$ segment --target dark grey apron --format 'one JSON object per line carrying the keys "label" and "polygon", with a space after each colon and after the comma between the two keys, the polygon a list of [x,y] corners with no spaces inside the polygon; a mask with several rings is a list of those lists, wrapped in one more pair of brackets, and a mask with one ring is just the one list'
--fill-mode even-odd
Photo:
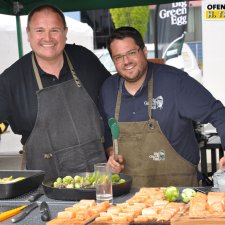
{"label": "dark grey apron", "polygon": [[[155,119],[151,118],[151,112],[153,92],[153,78],[150,79],[148,86],[148,99],[149,103],[148,110],[150,119],[148,121],[136,122],[119,122],[120,134],[118,141],[118,146],[119,154],[123,155],[125,159],[125,168],[123,172],[132,176],[133,178],[133,186],[138,187],[153,187],[168,186],[172,185],[177,186],[197,186],[196,166],[192,164],[183,158],[176,152],[162,132],[158,123]],[[115,113],[115,117],[118,121],[120,109],[121,101],[122,86],[121,84],[118,93]]]}
{"label": "dark grey apron", "polygon": [[100,162],[105,162],[106,160],[104,149],[102,144],[103,136],[103,122],[95,104],[85,89],[80,82],[70,61],[65,51],[66,56],[70,69],[72,75],[74,79],[52,86],[43,89],[39,73],[33,55],[32,56],[32,62],[39,88],[37,93],[38,105],[38,110],[35,125],[30,136],[25,145],[26,161],[27,161],[26,168],[32,170],[37,169],[44,170],[46,173],[45,179],[54,178],[61,176],[71,175],[77,172],[93,171],[94,164]]}

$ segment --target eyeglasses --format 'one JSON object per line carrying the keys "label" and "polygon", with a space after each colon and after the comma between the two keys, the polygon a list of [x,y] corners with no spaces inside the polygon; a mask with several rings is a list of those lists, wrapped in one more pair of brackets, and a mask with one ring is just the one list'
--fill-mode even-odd
{"label": "eyeglasses", "polygon": [[136,58],[138,53],[141,48],[140,47],[137,49],[133,49],[127,52],[126,54],[122,55],[117,55],[113,57],[113,59],[114,63],[118,64],[123,62],[125,56],[129,59]]}

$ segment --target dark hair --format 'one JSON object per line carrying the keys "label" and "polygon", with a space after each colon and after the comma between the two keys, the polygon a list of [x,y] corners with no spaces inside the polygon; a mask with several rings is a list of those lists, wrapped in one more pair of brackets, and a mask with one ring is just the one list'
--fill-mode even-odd
{"label": "dark hair", "polygon": [[31,20],[33,15],[37,12],[38,12],[42,11],[46,9],[53,12],[57,13],[61,18],[64,25],[64,29],[65,28],[67,27],[65,17],[62,11],[56,7],[52,5],[48,4],[43,4],[45,5],[41,5],[33,9],[28,15],[27,26],[29,30],[29,24]]}
{"label": "dark hair", "polygon": [[139,31],[132,27],[131,27],[126,26],[122,27],[115,29],[109,38],[108,37],[107,44],[107,48],[111,56],[111,50],[110,46],[113,41],[117,39],[121,40],[128,37],[132,38],[138,46],[142,49],[144,49],[145,45],[145,44],[141,35],[139,32]]}

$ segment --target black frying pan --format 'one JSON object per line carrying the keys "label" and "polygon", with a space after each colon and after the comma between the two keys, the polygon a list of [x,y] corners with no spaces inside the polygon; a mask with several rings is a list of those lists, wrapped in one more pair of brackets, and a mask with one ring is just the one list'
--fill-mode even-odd
{"label": "black frying pan", "polygon": [[[49,198],[54,199],[60,200],[77,201],[83,199],[95,199],[96,197],[96,193],[95,188],[65,188],[61,189],[57,188],[54,188],[53,185],[54,182],[57,178],[56,179],[43,181],[42,185],[45,193]],[[132,183],[132,177],[128,175],[120,173],[120,178],[125,179],[126,182],[119,184],[113,184],[113,196],[116,197],[125,194],[129,193]],[[85,172],[81,173],[78,173],[74,175],[86,176]]]}

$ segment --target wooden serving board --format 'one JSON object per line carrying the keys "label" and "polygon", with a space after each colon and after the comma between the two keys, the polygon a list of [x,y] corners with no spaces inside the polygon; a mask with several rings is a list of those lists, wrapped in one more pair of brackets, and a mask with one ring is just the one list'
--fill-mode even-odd
{"label": "wooden serving board", "polygon": [[96,222],[91,223],[91,225],[127,225],[131,224],[126,222],[125,224],[125,222],[123,223],[109,222],[100,222],[94,221]]}
{"label": "wooden serving board", "polygon": [[129,225],[170,225],[170,222],[162,222],[150,221],[152,222],[144,223],[133,222]]}
{"label": "wooden serving board", "polygon": [[170,222],[164,222],[166,223],[160,222],[151,221],[151,222],[144,223],[138,222],[122,223],[106,222],[94,222],[90,224],[92,225],[170,225]]}
{"label": "wooden serving board", "polygon": [[81,221],[77,220],[74,218],[69,219],[63,218],[57,218],[53,219],[46,224],[47,225],[85,225],[89,223],[95,219],[99,214],[97,215],[95,215],[85,220]]}
{"label": "wooden serving board", "polygon": [[[179,218],[177,221],[175,218],[170,221],[172,222],[163,223],[157,222],[139,223],[131,223],[129,224],[132,225],[170,225],[168,224],[175,225],[224,225],[225,223],[225,218],[210,218],[202,219],[204,218],[198,219],[190,219],[187,214],[186,216],[179,217]],[[110,223],[108,222],[102,223],[95,222],[90,224],[97,225],[128,225],[129,223]]]}
{"label": "wooden serving board", "polygon": [[200,218],[189,218],[188,214],[183,214],[185,215],[175,217],[171,219],[171,225],[224,225],[225,223],[225,219],[224,217],[218,218]]}

